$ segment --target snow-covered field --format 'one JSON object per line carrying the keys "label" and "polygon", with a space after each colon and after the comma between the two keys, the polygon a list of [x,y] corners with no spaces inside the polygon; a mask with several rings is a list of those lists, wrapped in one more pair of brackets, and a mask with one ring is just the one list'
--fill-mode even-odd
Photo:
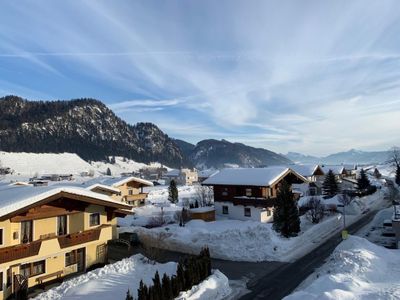
{"label": "snow-covered field", "polygon": [[302,299],[372,299],[400,299],[400,254],[399,250],[390,250],[371,243],[365,239],[351,235],[347,240],[343,241],[335,250],[327,263],[314,273],[304,282],[299,287],[297,291],[285,298],[287,300]]}
{"label": "snow-covered field", "polygon": [[[158,269],[161,278],[165,273],[171,276],[176,272],[177,263],[171,262],[164,264],[153,263],[143,256],[139,254],[95,270],[63,282],[62,284],[39,295],[33,299],[40,300],[71,299],[99,300],[120,299],[125,299],[128,288],[135,299],[137,296],[137,291],[141,279],[147,285],[151,285],[155,273]],[[218,270],[214,270],[212,275],[198,285],[193,287],[190,291],[183,292],[177,299],[201,299],[205,300],[212,299],[217,300],[222,299],[231,293],[227,277]]]}

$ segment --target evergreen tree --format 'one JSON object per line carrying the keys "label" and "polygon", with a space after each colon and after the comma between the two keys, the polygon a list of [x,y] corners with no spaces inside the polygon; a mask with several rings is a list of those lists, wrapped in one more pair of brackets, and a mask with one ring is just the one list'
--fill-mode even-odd
{"label": "evergreen tree", "polygon": [[133,300],[133,296],[131,294],[129,288],[126,295],[126,300]]}
{"label": "evergreen tree", "polygon": [[329,170],[328,174],[325,177],[322,188],[323,190],[323,194],[328,197],[330,198],[338,194],[339,190],[339,186],[335,176],[332,170]]}
{"label": "evergreen tree", "polygon": [[168,191],[169,195],[168,196],[168,200],[172,203],[177,203],[178,201],[178,191],[175,180],[171,180],[169,186]]}
{"label": "evergreen tree", "polygon": [[115,164],[116,163],[115,156],[112,156],[110,160],[111,165],[112,164]]}
{"label": "evergreen tree", "polygon": [[170,278],[165,272],[162,279],[162,293],[163,299],[165,299],[169,300],[174,298],[173,294],[172,293],[171,279]]}
{"label": "evergreen tree", "polygon": [[111,176],[112,175],[111,172],[110,168],[107,168],[106,173],[107,176]]}
{"label": "evergreen tree", "polygon": [[161,283],[160,278],[158,271],[156,271],[155,276],[153,279],[153,286],[152,286],[154,294],[154,300],[159,300],[163,299]]}
{"label": "evergreen tree", "polygon": [[368,189],[371,185],[366,173],[364,170],[365,169],[361,169],[359,178],[357,180],[358,189],[362,191]]}
{"label": "evergreen tree", "polygon": [[295,201],[289,184],[285,181],[283,181],[277,195],[275,208],[274,213],[274,217],[273,226],[274,230],[281,233],[285,237],[296,236],[300,229],[300,221],[299,214],[296,201]]}
{"label": "evergreen tree", "polygon": [[395,180],[396,184],[400,185],[400,165],[397,165],[396,169],[396,173]]}
{"label": "evergreen tree", "polygon": [[147,298],[147,288],[145,284],[144,285],[143,280],[141,280],[139,285],[138,294],[138,300],[146,300]]}

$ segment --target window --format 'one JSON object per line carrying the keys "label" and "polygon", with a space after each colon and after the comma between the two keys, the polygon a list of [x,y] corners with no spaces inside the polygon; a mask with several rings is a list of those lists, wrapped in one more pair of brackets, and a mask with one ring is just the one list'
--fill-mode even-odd
{"label": "window", "polygon": [[106,245],[104,244],[100,245],[99,244],[96,248],[96,259],[99,261],[105,261],[106,255]]}
{"label": "window", "polygon": [[222,206],[222,213],[225,214],[229,214],[228,207],[229,206]]}
{"label": "window", "polygon": [[33,238],[33,222],[32,220],[30,221],[22,221],[21,224],[21,242],[23,243],[27,243],[32,242]]}
{"label": "window", "polygon": [[268,209],[267,212],[267,216],[271,216],[271,210]]}
{"label": "window", "polygon": [[253,196],[252,195],[252,189],[250,188],[246,188],[246,192],[245,190],[246,194],[246,196],[249,197]]}
{"label": "window", "polygon": [[65,254],[65,265],[66,267],[77,263],[77,250],[73,250],[73,251],[66,253]]}
{"label": "window", "polygon": [[244,216],[249,217],[251,217],[251,209],[246,207],[244,209]]}
{"label": "window", "polygon": [[223,193],[222,191],[222,196],[228,196],[228,188],[224,188]]}
{"label": "window", "polygon": [[129,189],[131,190],[128,190],[128,194],[131,195],[133,195],[133,190]]}
{"label": "window", "polygon": [[25,264],[20,266],[20,274],[28,278],[34,276],[35,276],[46,273],[45,272],[45,260],[44,260],[36,262]]}
{"label": "window", "polygon": [[60,235],[66,235],[67,233],[67,215],[57,216],[57,234]]}
{"label": "window", "polygon": [[3,291],[3,272],[0,272],[0,291]]}
{"label": "window", "polygon": [[3,230],[4,229],[0,228],[0,246],[4,244],[3,238],[4,234],[3,235]]}
{"label": "window", "polygon": [[100,214],[98,213],[93,213],[91,214],[90,215],[90,226],[95,226],[100,225]]}

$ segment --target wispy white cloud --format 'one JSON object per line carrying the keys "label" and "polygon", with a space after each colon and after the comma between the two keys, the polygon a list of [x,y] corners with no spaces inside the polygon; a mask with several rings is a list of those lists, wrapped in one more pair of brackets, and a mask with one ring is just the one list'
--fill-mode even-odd
{"label": "wispy white cloud", "polygon": [[[400,33],[400,14],[397,1],[340,0],[328,3],[314,0],[304,2],[292,1],[238,1],[164,2],[155,0],[143,2],[121,1],[117,3],[105,1],[70,1],[56,2],[43,0],[39,4],[30,2],[2,4],[0,35],[7,42],[0,45],[1,72],[5,69],[23,68],[16,63],[22,61],[50,74],[39,83],[30,83],[38,90],[53,95],[58,89],[64,91],[58,98],[79,94],[100,95],[109,106],[130,122],[150,120],[158,124],[170,134],[193,141],[205,138],[227,138],[282,152],[290,150],[321,154],[358,147],[368,148],[389,147],[400,142],[396,134],[400,129],[400,124],[388,118],[397,118],[400,111],[398,96],[400,91],[400,55],[398,37]],[[16,85],[23,85],[32,74],[33,70],[25,70],[24,79],[10,72]]]}

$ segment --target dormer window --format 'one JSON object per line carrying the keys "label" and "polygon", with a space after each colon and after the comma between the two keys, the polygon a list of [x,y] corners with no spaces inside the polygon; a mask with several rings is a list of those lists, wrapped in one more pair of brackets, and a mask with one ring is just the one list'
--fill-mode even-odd
{"label": "dormer window", "polygon": [[246,188],[246,195],[247,197],[251,197],[252,195],[252,189],[250,188]]}

